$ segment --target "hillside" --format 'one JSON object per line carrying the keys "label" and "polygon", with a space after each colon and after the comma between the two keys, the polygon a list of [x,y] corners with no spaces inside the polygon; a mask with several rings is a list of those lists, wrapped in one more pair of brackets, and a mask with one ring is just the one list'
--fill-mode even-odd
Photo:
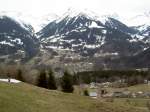
{"label": "hillside", "polygon": [[[34,31],[31,25],[26,24],[8,16],[0,16],[0,59],[3,63],[7,60],[7,62],[8,63],[16,62],[20,60],[20,61],[24,61],[28,59],[29,59],[37,54],[38,50],[38,41],[34,33]],[[7,58],[12,60],[13,61],[8,61]]]}
{"label": "hillside", "polygon": [[56,91],[51,91],[32,86],[24,83],[17,84],[13,84],[1,83],[0,81],[0,112],[46,112],[145,112],[145,109],[141,109],[127,106],[118,105],[111,103],[107,103],[99,101],[94,100],[86,97],[73,95],[71,94],[66,94]]}

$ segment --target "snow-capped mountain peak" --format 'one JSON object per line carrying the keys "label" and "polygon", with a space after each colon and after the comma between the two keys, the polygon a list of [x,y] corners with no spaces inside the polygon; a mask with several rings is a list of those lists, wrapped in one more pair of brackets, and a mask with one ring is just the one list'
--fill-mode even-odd
{"label": "snow-capped mountain peak", "polygon": [[22,13],[16,12],[6,12],[2,11],[1,13],[0,11],[0,18],[2,19],[7,17],[8,18],[15,22],[15,23],[19,25],[26,30],[32,32],[34,32],[34,30],[30,24],[31,23],[29,23],[22,19],[23,17]]}
{"label": "snow-capped mountain peak", "polygon": [[57,19],[57,23],[61,21],[65,18],[72,19],[72,18],[76,18],[76,19],[80,17],[81,19],[82,17],[92,20],[97,20],[99,18],[96,13],[93,12],[86,9],[82,10],[78,10],[71,8],[69,8],[61,17]]}
{"label": "snow-capped mountain peak", "polygon": [[4,16],[10,17],[11,18],[19,23],[22,27],[27,28],[27,26],[31,26],[30,25],[34,27],[35,32],[39,31],[40,30],[44,27],[50,22],[57,19],[58,17],[58,15],[54,14],[48,14],[41,16],[40,17],[25,13],[15,12],[17,11],[13,11],[5,12],[7,11],[4,11],[0,12],[0,17],[2,18]]}
{"label": "snow-capped mountain peak", "polygon": [[87,9],[82,10],[78,10],[70,8],[69,8],[67,12],[64,14],[62,15],[72,17],[82,16],[86,16],[87,18],[91,18],[95,19],[98,18],[97,14],[94,12],[90,11]]}

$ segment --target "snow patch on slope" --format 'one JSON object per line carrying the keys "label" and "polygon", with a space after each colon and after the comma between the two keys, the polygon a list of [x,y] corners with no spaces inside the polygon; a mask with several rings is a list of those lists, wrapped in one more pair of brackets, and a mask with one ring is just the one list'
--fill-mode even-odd
{"label": "snow patch on slope", "polygon": [[14,79],[0,79],[0,81],[5,82],[9,82],[10,80],[10,83],[20,83],[21,81]]}
{"label": "snow patch on slope", "polygon": [[96,22],[92,22],[90,26],[88,27],[91,28],[103,28],[105,27],[99,26]]}
{"label": "snow patch on slope", "polygon": [[14,44],[9,43],[11,42],[6,42],[6,39],[5,41],[1,41],[0,44],[12,46],[13,48]]}

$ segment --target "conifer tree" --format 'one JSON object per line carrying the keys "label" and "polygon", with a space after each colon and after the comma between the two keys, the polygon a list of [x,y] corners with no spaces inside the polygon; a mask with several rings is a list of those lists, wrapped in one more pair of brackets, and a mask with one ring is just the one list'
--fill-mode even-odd
{"label": "conifer tree", "polygon": [[45,70],[41,70],[43,71],[40,71],[40,74],[37,81],[37,86],[45,88],[47,88],[47,79]]}
{"label": "conifer tree", "polygon": [[48,89],[56,90],[57,88],[55,77],[53,74],[53,71],[50,69],[48,73],[49,77],[48,78]]}
{"label": "conifer tree", "polygon": [[62,79],[61,85],[62,89],[63,92],[72,93],[74,89],[73,86],[73,79],[71,73],[70,75],[68,71],[65,71],[63,76]]}
{"label": "conifer tree", "polygon": [[23,82],[25,82],[25,81],[22,75],[22,71],[23,70],[19,69],[17,71],[17,80],[19,80]]}

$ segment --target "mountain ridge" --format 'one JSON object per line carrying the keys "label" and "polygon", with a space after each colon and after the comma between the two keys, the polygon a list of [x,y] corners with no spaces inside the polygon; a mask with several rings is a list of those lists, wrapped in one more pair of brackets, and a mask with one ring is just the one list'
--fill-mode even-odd
{"label": "mountain ridge", "polygon": [[[25,23],[21,23],[14,20],[13,22],[18,24],[19,26],[18,30],[22,29],[24,31],[20,33],[25,40],[28,40],[28,36],[31,41],[30,47],[26,49],[30,54],[35,53],[30,49],[36,49],[35,57],[41,60],[46,53],[52,56],[54,52],[54,62],[55,60],[55,56],[60,56],[60,58],[70,59],[73,60],[78,56],[80,60],[79,62],[84,62],[81,59],[87,58],[88,60],[91,56],[94,60],[96,59],[105,60],[105,57],[112,59],[121,59],[121,57],[133,57],[144,51],[149,48],[150,41],[149,32],[150,30],[148,26],[135,27],[131,27],[116,19],[109,16],[103,16],[99,17],[94,14],[90,14],[83,12],[78,12],[74,14],[69,14],[73,12],[71,11],[65,13],[63,17],[54,19],[47,24],[43,29],[36,33],[35,32],[32,26]],[[8,40],[11,41],[11,39],[5,37],[6,40],[0,41],[1,45],[6,44]],[[14,28],[12,26],[10,34],[16,32],[13,32]],[[6,26],[6,29],[10,28],[6,25],[0,25],[2,26]],[[95,64],[95,61],[92,60],[90,63]],[[21,44],[20,49],[25,48]],[[45,64],[39,60],[39,64]],[[101,65],[105,64],[104,60]],[[19,40],[20,44],[23,40]],[[26,46],[30,45],[26,42]],[[63,60],[65,64],[67,60]],[[49,58],[44,59],[49,61]],[[67,52],[64,55],[63,52]],[[7,46],[2,46],[5,48]],[[27,34],[22,33],[26,32]],[[12,43],[9,44],[12,45]],[[3,50],[0,51],[3,52]],[[9,34],[6,30],[6,31]]]}

